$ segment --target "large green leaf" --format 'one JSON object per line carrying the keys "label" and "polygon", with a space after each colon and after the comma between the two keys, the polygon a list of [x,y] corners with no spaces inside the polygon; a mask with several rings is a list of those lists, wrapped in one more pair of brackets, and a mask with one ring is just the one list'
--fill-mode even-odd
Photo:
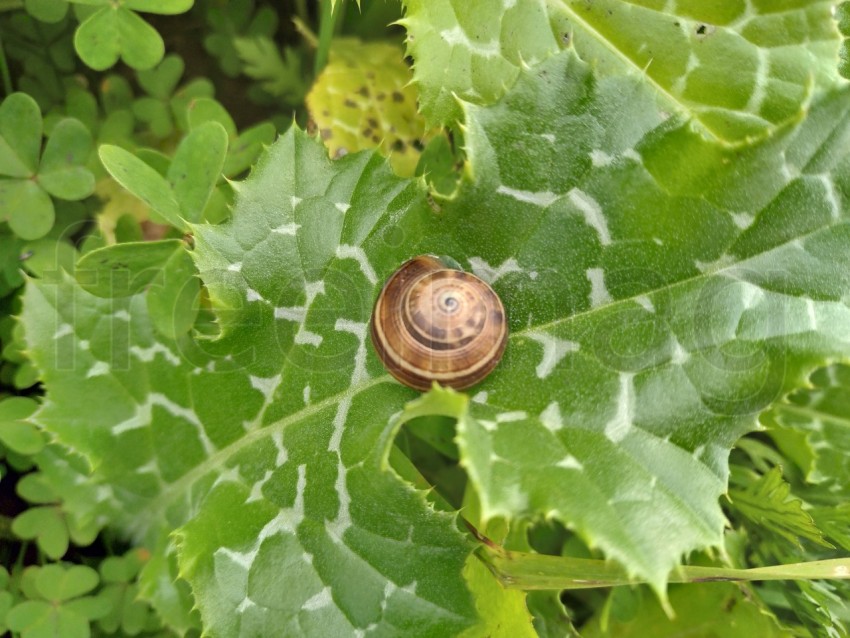
{"label": "large green leaf", "polygon": [[[397,179],[380,157],[363,153],[332,164],[321,144],[293,131],[274,146],[249,180],[239,186],[240,199],[232,222],[221,227],[195,226],[196,258],[217,307],[224,335],[203,353],[189,341],[173,342],[154,333],[142,298],[102,299],[87,294],[70,281],[32,284],[26,291],[26,332],[50,395],[36,418],[62,442],[87,456],[104,486],[103,498],[116,503],[112,521],[155,553],[143,576],[143,589],[172,618],[176,596],[167,556],[175,551],[169,537],[177,527],[179,573],[191,582],[208,631],[218,635],[265,635],[273,630],[294,635],[349,635],[358,629],[421,635],[450,635],[471,624],[475,613],[461,573],[469,546],[456,529],[452,515],[432,511],[423,496],[389,472],[385,458],[399,421],[391,417],[414,393],[393,383],[373,358],[366,359],[365,327],[377,279],[364,250],[380,255],[383,263],[398,263],[405,251],[385,243],[385,229],[406,228],[413,237],[431,216],[419,185]],[[319,314],[322,335],[302,325],[308,309]]]}
{"label": "large green leaf", "polygon": [[[525,72],[500,105],[466,108],[466,140],[471,178],[439,216],[430,211],[418,182],[395,179],[381,158],[361,152],[331,163],[320,144],[293,130],[271,147],[249,179],[238,185],[233,220],[218,226],[194,225],[195,259],[219,320],[220,338],[199,345],[155,336],[140,298],[108,300],[91,297],[72,284],[34,283],[27,288],[23,317],[32,356],[43,371],[48,397],[36,418],[60,440],[88,457],[115,504],[113,521],[154,549],[145,590],[157,594],[160,609],[176,600],[167,564],[175,557],[211,633],[334,635],[378,625],[376,631],[445,635],[471,622],[471,606],[460,575],[467,548],[447,515],[433,512],[421,496],[386,470],[390,445],[402,421],[429,412],[456,416],[460,458],[480,499],[482,519],[554,516],[661,592],[670,571],[687,551],[721,544],[724,520],[717,501],[726,488],[728,450],[762,410],[830,357],[850,354],[848,234],[850,95],[840,92],[814,105],[805,123],[750,148],[728,149],[706,142],[690,124],[659,112],[653,89],[635,78],[597,78],[569,51]],[[414,394],[386,375],[367,341],[368,319],[381,282],[405,259],[422,251],[449,255],[492,282],[504,300],[513,332],[502,364],[471,396],[436,391],[404,411]]]}
{"label": "large green leaf", "polygon": [[408,30],[408,49],[415,61],[415,79],[420,86],[422,109],[429,121],[444,124],[460,118],[461,108],[456,96],[477,104],[490,104],[500,97],[525,65],[545,58],[565,46],[571,46],[602,73],[630,72],[645,79],[669,107],[693,116],[709,133],[732,143],[769,132],[778,124],[797,116],[810,100],[814,85],[835,85],[840,38],[831,14],[834,2],[795,0],[784,2],[705,2],[701,0],[528,0],[521,2],[446,0],[405,0],[407,15],[402,22]]}

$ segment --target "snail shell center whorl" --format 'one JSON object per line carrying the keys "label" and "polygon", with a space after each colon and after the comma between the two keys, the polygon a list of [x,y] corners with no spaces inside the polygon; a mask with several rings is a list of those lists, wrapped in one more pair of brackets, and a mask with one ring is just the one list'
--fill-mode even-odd
{"label": "snail shell center whorl", "polygon": [[436,257],[420,256],[407,262],[390,277],[380,294],[375,306],[371,326],[372,339],[379,356],[391,374],[405,385],[422,390],[429,389],[433,380],[459,390],[480,382],[500,361],[507,339],[507,325],[504,308],[499,298],[489,285],[474,275],[448,267]]}

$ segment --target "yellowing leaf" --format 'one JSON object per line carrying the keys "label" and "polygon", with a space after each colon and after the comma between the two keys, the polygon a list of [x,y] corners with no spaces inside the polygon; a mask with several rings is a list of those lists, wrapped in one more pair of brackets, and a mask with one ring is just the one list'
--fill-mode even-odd
{"label": "yellowing leaf", "polygon": [[307,96],[307,104],[311,117],[331,155],[336,157],[359,150],[377,147],[380,153],[389,157],[395,171],[402,176],[412,176],[425,141],[434,135],[434,131],[426,128],[425,122],[417,110],[417,89],[410,84],[411,72],[400,48],[388,43],[365,43],[355,40],[342,40],[334,43],[329,62]]}

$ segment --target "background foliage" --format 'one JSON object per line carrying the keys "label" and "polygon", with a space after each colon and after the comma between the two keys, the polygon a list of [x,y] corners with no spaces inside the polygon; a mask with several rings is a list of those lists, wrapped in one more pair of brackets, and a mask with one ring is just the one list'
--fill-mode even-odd
{"label": "background foliage", "polygon": [[[0,4],[0,536],[0,630],[21,636],[312,635],[534,636],[613,635],[839,636],[846,635],[850,540],[848,433],[850,100],[846,83],[847,6],[824,1],[722,3],[631,1],[418,1],[27,0]],[[387,376],[367,340],[369,314],[381,284],[405,259],[423,252],[446,255],[493,284],[508,309],[511,335],[504,361],[484,383],[462,394],[437,388],[421,396]]]}

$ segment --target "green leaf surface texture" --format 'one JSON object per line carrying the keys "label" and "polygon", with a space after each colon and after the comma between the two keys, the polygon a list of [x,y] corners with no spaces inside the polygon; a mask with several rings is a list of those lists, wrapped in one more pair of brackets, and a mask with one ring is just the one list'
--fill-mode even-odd
{"label": "green leaf surface texture", "polygon": [[415,79],[420,89],[422,112],[430,122],[445,124],[459,119],[462,111],[456,96],[476,104],[491,104],[510,86],[524,64],[533,64],[569,45],[603,74],[634,73],[655,88],[665,106],[691,116],[712,136],[733,143],[764,134],[797,115],[808,104],[815,86],[835,86],[841,38],[832,17],[833,3],[806,0],[706,2],[702,0],[527,0],[522,2],[494,0],[472,3],[462,0],[405,0],[406,16],[401,22],[408,29],[408,51],[415,61]]}
{"label": "green leaf surface texture", "polygon": [[[385,264],[402,260],[403,248],[385,244],[383,231],[399,220],[417,233],[430,214],[419,185],[396,178],[380,157],[363,153],[332,164],[320,143],[294,131],[277,143],[240,189],[240,200],[233,222],[223,227],[195,226],[196,260],[217,304],[225,335],[205,352],[187,342],[173,343],[154,334],[141,297],[99,300],[71,284],[34,284],[27,292],[28,334],[41,353],[37,358],[55,392],[37,417],[66,444],[85,453],[110,489],[103,498],[114,499],[115,522],[164,556],[170,532],[178,527],[180,573],[191,582],[207,627],[221,635],[258,635],[274,630],[297,635],[349,635],[358,628],[418,635],[449,635],[472,623],[475,614],[461,574],[469,549],[450,515],[431,511],[423,496],[385,470],[384,456],[396,426],[391,418],[414,393],[393,383],[373,357],[367,359],[366,324],[377,279],[362,246],[386,253]],[[108,406],[101,417],[78,419],[87,412],[81,380]],[[302,325],[308,311],[323,307],[326,337]],[[315,239],[308,248],[298,248],[298,231],[303,227]],[[235,406],[222,411],[219,401]]]}
{"label": "green leaf surface texture", "polygon": [[798,390],[789,396],[786,401],[778,403],[764,416],[764,420],[783,452],[797,461],[806,474],[806,481],[822,484],[833,492],[844,490],[850,481],[850,401],[850,366],[838,364],[817,371],[811,378],[811,387]]}
{"label": "green leaf surface texture", "polygon": [[100,300],[71,282],[34,282],[26,288],[23,317],[30,349],[49,391],[36,421],[91,462],[112,521],[153,550],[146,581],[161,583],[158,604],[173,604],[171,560],[192,586],[206,628],[212,635],[397,633],[447,636],[473,623],[474,611],[460,573],[469,549],[449,515],[432,511],[422,496],[387,470],[389,447],[402,421],[416,415],[404,405],[416,395],[387,376],[368,342],[368,320],[381,283],[407,258],[422,253],[446,254],[493,284],[506,305],[512,334],[502,363],[482,385],[449,401],[437,390],[418,409],[455,416],[461,461],[479,497],[482,519],[555,517],[661,592],[670,571],[686,552],[722,544],[724,521],[717,499],[726,489],[728,451],[768,404],[800,384],[813,369],[850,350],[848,226],[850,95],[840,91],[814,103],[806,121],[746,149],[707,143],[690,122],[663,114],[652,89],[638,77],[597,77],[569,50],[525,71],[500,103],[489,108],[465,104],[468,178],[439,215],[427,205],[421,182],[395,178],[379,156],[360,152],[332,162],[319,142],[293,129],[271,147],[246,181],[234,183],[237,199],[232,220],[218,226],[192,225],[195,261],[217,315],[221,334],[215,341],[170,340],[154,333],[141,296]]}

